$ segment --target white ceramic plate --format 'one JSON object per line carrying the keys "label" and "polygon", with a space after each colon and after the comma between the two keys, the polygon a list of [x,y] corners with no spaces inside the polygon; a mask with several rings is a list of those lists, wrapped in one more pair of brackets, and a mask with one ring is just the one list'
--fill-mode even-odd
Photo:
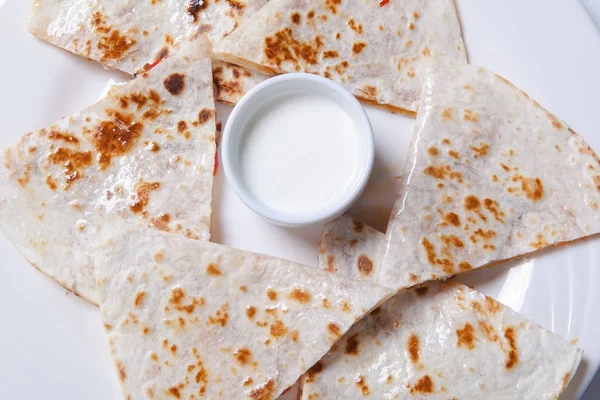
{"label": "white ceramic plate", "polygon": [[[121,395],[97,309],[72,295],[27,264],[4,238],[0,237],[0,399],[120,399]],[[587,140],[596,151],[600,151],[600,36],[578,2],[558,0],[484,2],[472,0],[457,0],[471,63],[484,66],[508,78],[566,121]],[[99,65],[76,57],[38,41],[26,34],[25,21],[30,0],[0,0],[0,147],[11,145],[25,132],[43,127],[96,101],[111,83],[128,79],[123,74],[103,70]],[[578,340],[577,344],[586,351],[584,360],[564,399],[577,399],[600,364],[600,321],[597,317],[600,303],[600,272],[596,271],[600,240],[591,240],[562,249],[558,249],[509,267],[502,267],[469,276],[465,280],[563,337]],[[214,195],[213,239],[218,242],[315,265],[321,226],[292,230],[269,225],[251,212],[236,198],[219,170]],[[363,199],[352,209],[355,216],[381,229],[385,228],[394,194],[394,182],[410,140],[414,121],[379,110],[367,109],[374,128],[377,156],[374,176]],[[229,107],[218,107],[219,117],[223,120],[229,113]],[[588,400],[600,398],[600,393],[585,395]],[[285,398],[294,399],[293,390]]]}

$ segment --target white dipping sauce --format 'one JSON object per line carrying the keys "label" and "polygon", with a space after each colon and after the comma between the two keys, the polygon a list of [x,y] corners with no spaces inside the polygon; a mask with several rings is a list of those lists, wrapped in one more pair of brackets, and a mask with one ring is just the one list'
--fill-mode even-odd
{"label": "white dipping sauce", "polygon": [[280,212],[295,214],[313,213],[326,210],[341,202],[359,179],[365,155],[361,148],[358,128],[349,114],[331,99],[325,96],[307,93],[292,93],[278,98],[262,107],[252,118],[246,126],[240,146],[239,160],[244,182],[247,188],[257,200]]}

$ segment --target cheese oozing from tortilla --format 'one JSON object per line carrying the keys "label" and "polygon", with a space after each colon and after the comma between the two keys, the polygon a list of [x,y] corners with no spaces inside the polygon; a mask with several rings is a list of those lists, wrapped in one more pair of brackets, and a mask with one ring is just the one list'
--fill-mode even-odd
{"label": "cheese oozing from tortilla", "polygon": [[340,203],[355,186],[360,177],[367,153],[360,146],[360,133],[351,115],[331,99],[325,96],[300,92],[278,97],[261,108],[246,126],[240,149],[240,165],[245,183],[250,192],[262,203],[281,212],[299,214],[305,214],[327,210]]}

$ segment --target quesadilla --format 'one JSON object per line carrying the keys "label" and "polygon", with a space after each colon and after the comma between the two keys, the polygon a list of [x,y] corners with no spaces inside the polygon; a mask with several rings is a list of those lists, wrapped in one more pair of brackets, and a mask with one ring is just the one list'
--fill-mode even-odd
{"label": "quesadilla", "polygon": [[432,63],[423,91],[422,110],[418,118],[398,197],[388,226],[386,251],[379,268],[374,268],[375,281],[386,283],[400,289],[484,267],[550,247],[592,236],[600,233],[600,161],[584,140],[562,121],[544,109],[526,94],[498,75],[472,65],[460,65],[441,59]]}
{"label": "quesadilla", "polygon": [[211,199],[215,152],[215,113],[211,75],[210,44],[202,37],[181,47],[180,51],[126,85],[113,90],[100,102],[47,128],[27,134],[14,147],[6,149],[0,159],[0,229],[26,259],[40,270],[55,279],[66,288],[93,302],[97,301],[91,253],[97,242],[97,229],[103,225],[107,216],[116,215],[133,224],[139,223],[197,239],[208,240],[210,236]]}
{"label": "quesadilla", "polygon": [[108,334],[111,351],[125,397],[132,400],[152,398],[212,398],[269,400],[277,397],[323,356],[340,337],[361,317],[393,294],[393,290],[334,275],[318,269],[271,257],[252,253],[204,241],[194,241],[180,236],[139,227],[115,230],[111,225],[104,245],[99,248],[95,261],[102,316]]}
{"label": "quesadilla", "polygon": [[423,63],[434,53],[439,53],[458,61],[466,62],[466,54],[457,13],[452,0],[436,0],[424,2],[420,0],[271,0],[249,20],[215,46],[214,54],[216,58],[270,74],[292,72],[304,72],[322,75],[341,84],[354,95],[366,102],[396,111],[404,112],[414,116],[422,85]]}
{"label": "quesadilla", "polygon": [[[557,398],[570,381],[582,357],[582,351],[575,346],[533,323],[504,305],[465,286],[451,282],[445,282],[408,290],[392,298],[357,323],[320,362],[313,366],[301,380],[303,400],[361,398],[365,396],[378,399],[413,399],[417,398],[438,399],[544,399]],[[347,248],[378,263],[380,256],[376,243],[385,243],[385,235],[347,217],[342,217],[339,221],[329,225],[321,247],[328,250],[319,257],[320,268],[330,270],[329,257],[343,255],[355,258],[353,251],[342,251]],[[341,276],[356,276],[356,265],[338,263],[336,273]],[[364,239],[376,252],[369,254],[365,244],[350,244]],[[345,228],[356,224],[363,226],[362,233]]]}
{"label": "quesadilla", "polygon": [[[144,0],[100,2],[95,0],[35,0],[31,9],[28,27],[30,33],[45,41],[78,55],[97,61],[110,68],[118,69],[132,75],[147,70],[176,50],[182,43],[205,34],[213,44],[227,35],[265,4],[268,0]],[[244,72],[236,81],[248,81],[250,72]],[[231,102],[231,98],[223,97],[225,102]],[[253,75],[253,81],[261,75]]]}

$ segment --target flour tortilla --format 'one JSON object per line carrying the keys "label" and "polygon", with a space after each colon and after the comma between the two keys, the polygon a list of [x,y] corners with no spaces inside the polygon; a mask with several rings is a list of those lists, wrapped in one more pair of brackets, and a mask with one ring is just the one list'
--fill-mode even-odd
{"label": "flour tortilla", "polygon": [[211,77],[210,44],[202,37],[183,46],[180,51],[126,85],[111,91],[106,98],[81,112],[39,131],[26,134],[15,147],[6,149],[0,159],[0,229],[28,261],[68,289],[97,304],[97,299],[91,252],[97,244],[97,229],[104,225],[107,215],[117,215],[132,224],[142,223],[197,239],[208,240],[210,236],[211,197],[215,151],[215,113]]}
{"label": "flour tortilla", "polygon": [[453,0],[391,0],[387,1],[371,0],[271,0],[247,22],[215,46],[215,57],[269,74],[292,72],[304,72],[322,75],[338,82],[360,99],[389,109],[414,115],[417,110],[417,103],[422,85],[423,63],[434,53],[440,53],[458,61],[466,62],[466,54],[455,6]]}
{"label": "flour tortilla", "polygon": [[375,280],[400,289],[484,267],[550,247],[592,236],[600,232],[600,161],[580,136],[523,92],[498,75],[472,65],[458,65],[447,60],[439,60],[432,64],[424,87],[423,108],[418,118],[404,173],[406,178],[401,186],[388,228],[386,253]]}
{"label": "flour tortilla", "polygon": [[[76,54],[99,62],[109,68],[118,69],[132,75],[150,68],[159,60],[176,51],[179,46],[189,40],[205,34],[213,44],[227,35],[264,5],[268,0],[139,0],[117,1],[77,0],[35,0],[31,9],[28,30],[34,35],[45,41]],[[245,73],[238,80],[251,82],[257,78],[256,74],[251,80]],[[232,98],[216,96],[218,100],[230,103]]]}
{"label": "flour tortilla", "polygon": [[144,228],[116,229],[111,225],[106,243],[98,250],[96,261],[96,275],[100,293],[102,317],[107,330],[111,349],[125,397],[133,400],[151,398],[194,398],[257,399],[265,400],[274,399],[295,382],[301,374],[318,361],[349,328],[367,312],[394,294],[392,290],[335,275],[288,261]]}
{"label": "flour tortilla", "polygon": [[[379,399],[413,399],[417,398],[438,399],[543,399],[557,398],[573,376],[582,357],[582,351],[570,343],[536,325],[509,308],[463,285],[447,282],[405,291],[389,300],[359,322],[336,344],[332,350],[301,379],[303,399],[346,399],[367,397]],[[381,253],[378,249],[385,241],[385,235],[364,225],[361,233],[346,228],[360,223],[345,216],[327,225],[321,248],[327,250],[319,256],[320,269],[330,270],[328,256],[356,258],[358,254],[365,255],[378,263]],[[356,266],[352,264],[337,264],[336,275],[356,277]],[[369,245],[376,252],[368,254]],[[351,247],[350,241],[360,241]]]}

